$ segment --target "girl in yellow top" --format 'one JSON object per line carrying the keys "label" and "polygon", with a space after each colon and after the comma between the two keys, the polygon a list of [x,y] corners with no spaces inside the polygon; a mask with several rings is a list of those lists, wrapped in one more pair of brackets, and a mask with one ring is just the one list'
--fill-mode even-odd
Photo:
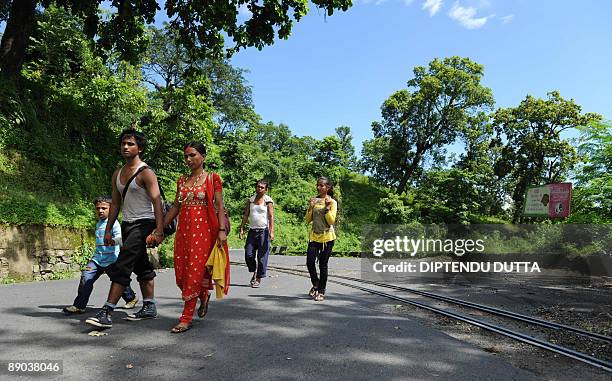
{"label": "girl in yellow top", "polygon": [[[327,177],[320,177],[317,181],[317,187],[318,197],[310,199],[308,209],[306,215],[306,222],[312,224],[309,234],[309,242],[307,252],[307,267],[309,271],[311,279],[312,287],[308,294],[317,301],[323,301],[325,297],[326,286],[328,274],[328,261],[331,254],[336,237],[333,224],[334,225],[337,213],[337,203],[333,198],[333,185]],[[316,263],[317,257],[319,261],[320,277],[317,276]]]}

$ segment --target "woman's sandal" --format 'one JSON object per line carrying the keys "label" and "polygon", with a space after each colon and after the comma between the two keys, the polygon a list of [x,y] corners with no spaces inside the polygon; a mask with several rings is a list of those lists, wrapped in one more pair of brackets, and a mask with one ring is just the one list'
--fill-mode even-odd
{"label": "woman's sandal", "polygon": [[205,302],[201,302],[200,306],[198,309],[197,313],[199,318],[204,318],[206,315],[208,311],[208,305],[210,298],[210,293],[207,293],[206,301]]}
{"label": "woman's sandal", "polygon": [[178,333],[182,333],[187,331],[191,329],[192,328],[192,324],[184,325],[180,325],[180,322],[179,324],[173,327],[170,332],[174,334]]}
{"label": "woman's sandal", "polygon": [[324,301],[325,297],[325,294],[319,293],[317,293],[317,294],[314,298],[315,301]]}
{"label": "woman's sandal", "polygon": [[313,286],[310,290],[308,294],[311,298],[314,298],[317,294],[317,288]]}

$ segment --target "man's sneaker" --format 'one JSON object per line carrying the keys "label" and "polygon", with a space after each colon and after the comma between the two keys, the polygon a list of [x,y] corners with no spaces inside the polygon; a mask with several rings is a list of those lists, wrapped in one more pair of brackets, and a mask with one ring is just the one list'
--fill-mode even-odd
{"label": "man's sneaker", "polygon": [[133,314],[129,314],[126,318],[126,320],[133,321],[137,321],[147,319],[152,319],[157,317],[157,313],[155,304],[151,302],[145,302],[142,308],[137,312]]}
{"label": "man's sneaker", "polygon": [[126,303],[122,308],[125,309],[131,309],[135,308],[139,300],[136,296],[134,299]]}
{"label": "man's sneaker", "polygon": [[110,307],[104,306],[95,316],[87,319],[84,323],[98,327],[105,328],[112,328],[112,321],[111,317],[112,311]]}
{"label": "man's sneaker", "polygon": [[66,307],[61,310],[66,314],[68,315],[73,314],[80,314],[85,312],[85,309],[81,309],[73,305]]}

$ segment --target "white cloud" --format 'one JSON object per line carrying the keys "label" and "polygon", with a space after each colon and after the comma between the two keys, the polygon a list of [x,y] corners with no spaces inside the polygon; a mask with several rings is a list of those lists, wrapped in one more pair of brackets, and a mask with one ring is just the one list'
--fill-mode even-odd
{"label": "white cloud", "polygon": [[509,14],[511,15],[503,16],[501,19],[503,24],[505,24],[509,23],[513,20],[514,16],[513,14]]}
{"label": "white cloud", "polygon": [[441,8],[443,4],[443,0],[426,0],[421,8],[429,11],[430,16],[434,16]]}
{"label": "white cloud", "polygon": [[468,29],[476,29],[481,27],[485,25],[489,18],[495,17],[493,15],[482,17],[476,18],[477,9],[473,7],[466,7],[460,6],[458,2],[455,2],[452,8],[449,13],[449,17],[457,21],[464,27]]}

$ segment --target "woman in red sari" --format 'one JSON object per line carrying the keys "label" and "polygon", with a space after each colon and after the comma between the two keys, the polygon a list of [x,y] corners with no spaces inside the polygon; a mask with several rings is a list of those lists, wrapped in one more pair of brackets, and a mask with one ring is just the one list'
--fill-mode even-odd
{"label": "woman in red sari", "polygon": [[[172,328],[171,333],[180,333],[189,330],[198,299],[202,302],[198,310],[198,315],[201,319],[207,314],[210,291],[213,287],[211,276],[205,265],[215,244],[221,245],[227,255],[227,233],[224,227],[220,228],[218,221],[224,221],[224,211],[222,193],[222,181],[217,173],[208,174],[203,168],[206,152],[204,145],[198,142],[189,142],[184,147],[184,159],[191,171],[190,175],[180,177],[177,182],[177,191],[175,201],[164,218],[164,227],[179,215],[174,247],[174,263],[176,283],[180,290],[184,304],[184,309],[177,325]],[[227,294],[229,282],[229,258],[226,259],[226,275],[224,292]]]}

